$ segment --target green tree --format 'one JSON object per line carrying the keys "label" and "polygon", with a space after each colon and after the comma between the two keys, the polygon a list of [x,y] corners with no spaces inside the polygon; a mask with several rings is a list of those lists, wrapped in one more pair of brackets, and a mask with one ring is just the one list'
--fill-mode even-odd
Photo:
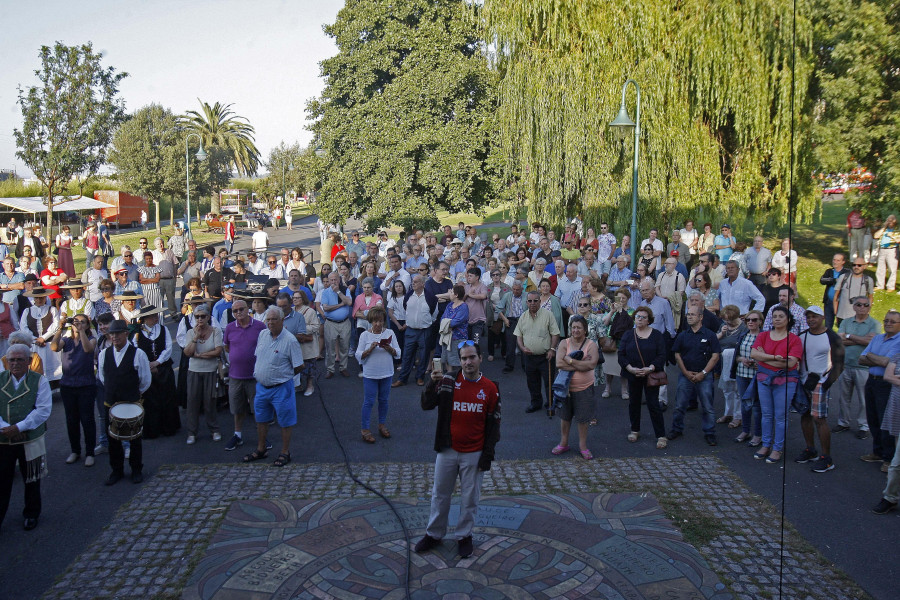
{"label": "green tree", "polygon": [[335,39],[339,54],[320,63],[325,85],[321,98],[309,103],[313,131],[326,154],[318,211],[327,222],[344,222],[349,216],[364,217],[370,231],[391,222],[405,227],[437,225],[436,210],[468,211],[482,208],[495,194],[496,170],[489,160],[495,137],[496,73],[490,69],[478,34],[476,6],[463,0],[411,0],[400,3],[384,0],[348,0],[334,24],[325,27],[326,34]]}
{"label": "green tree", "polygon": [[892,0],[824,0],[812,4],[814,29],[814,46],[817,62],[810,92],[815,102],[812,138],[817,169],[823,172],[848,172],[860,164],[876,174],[876,194],[855,194],[849,199],[851,205],[863,208],[867,216],[885,216],[880,213],[891,209],[892,201],[900,192],[900,124],[897,117],[900,106],[900,74],[897,69],[900,59],[899,31],[900,7]]}
{"label": "green tree", "polygon": [[[687,217],[715,219],[726,213],[729,220],[753,217],[758,228],[769,218],[784,222],[789,214],[792,149],[792,114],[796,117],[794,131],[797,217],[810,218],[818,202],[810,178],[808,82],[812,68],[810,22],[801,16],[796,22],[797,48],[793,55],[791,0],[747,0],[740,2],[709,2],[705,0],[638,0],[625,4],[608,0],[559,1],[555,0],[486,0],[485,5],[485,37],[495,43],[498,66],[502,72],[499,119],[503,149],[510,157],[511,174],[529,201],[529,216],[555,225],[581,211],[589,222],[614,221],[621,235],[631,221],[631,137],[622,144],[607,127],[618,111],[623,83],[633,77],[642,87],[638,226],[645,233],[652,226],[669,228]],[[792,57],[796,56],[794,103],[792,107]],[[634,119],[634,90],[629,88],[628,105]]]}
{"label": "green tree", "polygon": [[130,193],[146,195],[150,200],[158,200],[164,196],[184,195],[185,177],[183,151],[183,139],[177,127],[175,116],[171,111],[157,104],[152,104],[138,110],[119,126],[113,137],[109,160],[116,170],[116,177]]}
{"label": "green tree", "polygon": [[[260,165],[260,153],[255,144],[254,129],[245,118],[237,115],[231,109],[232,104],[224,105],[217,102],[213,105],[200,101],[202,112],[189,111],[179,119],[179,123],[189,132],[194,132],[200,135],[205,149],[208,155],[207,164],[210,176],[207,180],[212,192],[218,192],[228,184],[232,169],[239,175],[250,176],[256,173]],[[218,200],[214,197],[212,203],[212,212],[218,212]]]}
{"label": "green tree", "polygon": [[301,195],[303,184],[303,173],[300,168],[301,164],[301,157],[303,153],[298,143],[287,145],[282,141],[280,145],[270,151],[268,159],[265,164],[268,170],[268,175],[260,181],[260,185],[256,193],[269,204],[269,208],[273,209],[287,189],[288,195],[292,190]]}
{"label": "green tree", "polygon": [[35,73],[41,84],[24,89],[19,88],[18,100],[23,118],[22,129],[14,129],[14,136],[19,149],[16,154],[45,186],[47,194],[47,207],[48,237],[52,237],[52,208],[61,201],[56,197],[69,183],[74,176],[80,174],[91,177],[105,161],[107,149],[116,126],[124,119],[124,102],[117,97],[119,83],[128,74],[116,72],[113,67],[102,67],[100,54],[94,52],[90,43],[77,46],[67,46],[57,41],[54,47],[42,46],[39,53],[42,65]]}

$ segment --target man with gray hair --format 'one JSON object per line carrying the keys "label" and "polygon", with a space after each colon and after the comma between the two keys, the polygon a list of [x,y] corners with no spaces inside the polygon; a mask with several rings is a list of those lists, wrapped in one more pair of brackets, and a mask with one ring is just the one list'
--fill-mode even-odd
{"label": "man with gray hair", "polygon": [[503,372],[508,374],[514,370],[517,345],[514,332],[521,316],[528,309],[526,301],[527,297],[522,280],[516,279],[511,286],[511,291],[504,294],[498,305],[497,310],[505,328],[504,334],[506,338],[507,350]]}
{"label": "man with gray hair", "polygon": [[33,530],[37,525],[41,510],[40,479],[47,473],[45,441],[46,422],[51,413],[52,403],[50,385],[45,377],[29,370],[32,355],[30,347],[22,344],[12,344],[5,353],[9,369],[0,373],[0,403],[3,407],[3,412],[0,416],[0,525],[7,513],[17,462],[24,481],[24,530]]}
{"label": "man with gray hair", "polygon": [[832,430],[832,434],[850,430],[851,420],[855,420],[858,428],[856,435],[859,440],[869,438],[869,428],[867,420],[865,402],[865,388],[868,377],[868,367],[859,364],[859,358],[863,350],[880,331],[880,325],[870,314],[871,303],[868,296],[858,296],[851,299],[850,303],[855,313],[855,318],[842,320],[837,331],[845,350],[844,368],[832,390],[839,401],[838,423]]}
{"label": "man with gray hair", "polygon": [[412,288],[406,295],[402,302],[406,313],[406,325],[401,368],[397,379],[391,386],[398,387],[406,384],[417,357],[418,365],[416,371],[416,383],[420,386],[424,385],[425,372],[428,365],[426,349],[426,342],[429,330],[438,317],[438,298],[425,288],[425,276],[418,274],[412,278]]}
{"label": "man with gray hair", "polygon": [[[342,375],[348,378],[347,364],[351,331],[350,317],[352,300],[340,283],[340,277],[337,272],[332,271],[328,276],[328,286],[321,291],[321,300],[318,305],[319,313],[325,318],[324,331],[326,358],[326,379],[333,377],[335,369],[335,362],[337,362]],[[338,351],[335,355],[335,344],[338,344]]]}
{"label": "man with gray hair", "polygon": [[732,305],[737,306],[742,316],[746,315],[751,310],[763,311],[765,304],[765,298],[756,286],[754,285],[740,273],[740,268],[736,260],[728,260],[725,265],[726,277],[719,283],[719,292],[720,306]]}
{"label": "man with gray hair", "polygon": [[284,313],[279,307],[269,307],[265,313],[264,320],[267,329],[260,332],[255,353],[256,361],[253,373],[256,384],[256,391],[254,401],[254,412],[257,423],[257,449],[243,458],[244,463],[267,458],[266,442],[269,423],[276,419],[281,428],[282,443],[280,452],[273,465],[281,468],[291,462],[290,445],[292,429],[297,423],[296,399],[293,382],[294,375],[299,374],[304,362],[300,345],[295,336],[286,330],[283,325]]}

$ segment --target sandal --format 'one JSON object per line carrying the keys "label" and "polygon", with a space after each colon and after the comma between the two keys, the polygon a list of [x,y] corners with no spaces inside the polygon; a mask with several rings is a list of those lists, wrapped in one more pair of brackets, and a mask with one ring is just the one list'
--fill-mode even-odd
{"label": "sandal", "polygon": [[558,445],[550,451],[554,455],[560,455],[570,450],[570,447],[566,446]]}
{"label": "sandal", "polygon": [[633,443],[638,441],[639,437],[639,433],[634,431],[633,431],[628,434],[627,439],[628,441]]}
{"label": "sandal", "polygon": [[251,453],[246,455],[242,459],[244,463],[248,463],[264,459],[268,457],[268,452],[266,451],[260,452],[259,450],[255,450]]}
{"label": "sandal", "polygon": [[365,442],[370,444],[374,444],[376,440],[374,436],[370,430],[361,430],[361,434],[362,438]]}
{"label": "sandal", "polygon": [[387,439],[391,438],[391,434],[387,427],[383,424],[379,424],[378,429],[379,433],[383,438]]}
{"label": "sandal", "polygon": [[591,460],[594,458],[590,450],[586,449],[580,451],[581,455],[584,460]]}
{"label": "sandal", "polygon": [[283,467],[291,462],[291,457],[289,453],[280,453],[273,463],[273,466],[278,467]]}
{"label": "sandal", "polygon": [[589,426],[596,426],[598,422],[599,421],[595,418],[592,418],[589,422]]}
{"label": "sandal", "polygon": [[728,425],[729,428],[737,428],[741,427],[742,423],[743,422],[739,419],[733,419]]}
{"label": "sandal", "polygon": [[723,416],[719,418],[716,421],[717,424],[723,424],[728,423],[732,421],[732,417],[730,416]]}
{"label": "sandal", "polygon": [[769,455],[770,449],[766,447],[762,447],[758,452],[754,453],[753,457],[758,460],[760,460],[764,459]]}
{"label": "sandal", "polygon": [[666,437],[659,437],[657,441],[656,448],[659,449],[665,449],[667,446],[667,441],[668,441]]}
{"label": "sandal", "polygon": [[746,441],[750,439],[751,437],[750,433],[742,432],[740,435],[735,438],[734,442],[737,443],[741,443]]}

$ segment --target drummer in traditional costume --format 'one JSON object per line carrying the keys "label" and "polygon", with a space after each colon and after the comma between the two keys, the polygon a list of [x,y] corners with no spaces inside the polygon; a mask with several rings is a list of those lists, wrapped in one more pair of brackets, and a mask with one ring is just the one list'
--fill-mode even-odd
{"label": "drummer in traditional costume", "polygon": [[45,438],[46,422],[50,415],[52,404],[50,387],[46,378],[27,369],[31,359],[31,349],[26,345],[12,344],[5,355],[9,369],[0,373],[0,523],[2,523],[8,508],[17,462],[24,481],[24,529],[31,530],[37,526],[41,510],[40,480],[47,472]]}
{"label": "drummer in traditional costume", "polygon": [[[130,326],[136,325],[136,320],[139,312],[138,303],[144,296],[132,290],[125,290],[119,294],[115,295],[113,299],[121,301],[121,305],[118,310],[113,313],[114,319],[124,321]],[[130,327],[131,331],[136,331],[137,327]]]}
{"label": "drummer in traditional costume", "polygon": [[44,375],[51,382],[58,381],[62,375],[62,367],[59,355],[50,349],[50,341],[60,326],[58,309],[50,305],[48,301],[49,291],[41,287],[35,287],[23,294],[31,300],[33,305],[26,310],[20,318],[20,330],[29,333],[34,336],[35,351],[39,354],[43,363]]}
{"label": "drummer in traditional costume", "polygon": [[[111,345],[102,351],[98,359],[98,377],[105,387],[105,405],[108,415],[111,408],[120,403],[140,403],[142,394],[151,386],[151,375],[149,361],[144,351],[128,343],[128,326],[123,320],[114,320],[110,325],[107,334]],[[110,464],[112,471],[104,485],[113,485],[124,477],[124,449],[121,441],[110,435],[109,440]],[[131,446],[129,461],[132,483],[139,483],[143,481],[142,444],[141,437],[130,440]]]}
{"label": "drummer in traditional costume", "polygon": [[175,434],[181,426],[176,393],[176,387],[172,359],[172,338],[167,329],[160,324],[160,314],[165,310],[152,305],[148,305],[138,311],[137,319],[140,327],[133,337],[133,344],[147,355],[151,372],[151,384],[143,396],[145,413],[143,427],[143,438],[152,439],[161,435],[170,436]]}
{"label": "drummer in traditional costume", "polygon": [[60,316],[71,317],[81,314],[86,316],[89,320],[93,321],[95,316],[94,305],[85,295],[85,284],[79,280],[70,280],[66,283],[59,286],[60,291],[68,291],[69,297],[63,301],[59,308]]}

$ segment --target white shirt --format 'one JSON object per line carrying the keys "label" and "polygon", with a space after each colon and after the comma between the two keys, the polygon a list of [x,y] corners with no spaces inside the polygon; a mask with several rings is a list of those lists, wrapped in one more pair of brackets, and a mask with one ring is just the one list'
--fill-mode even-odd
{"label": "white shirt", "polygon": [[410,275],[406,270],[401,268],[399,271],[389,271],[385,276],[380,289],[386,294],[392,287],[395,281],[399,278],[404,284],[406,290],[408,291],[411,286],[411,279]]}
{"label": "white shirt", "polygon": [[394,371],[394,359],[388,351],[380,347],[376,347],[364,360],[361,355],[375,342],[390,338],[390,346],[396,351],[396,358],[400,358],[400,349],[397,342],[396,336],[392,330],[386,329],[379,334],[375,334],[368,330],[361,333],[356,353],[356,357],[362,366],[364,377],[370,379],[381,379],[393,377]]}
{"label": "white shirt", "polygon": [[406,305],[406,324],[409,328],[420,329],[424,329],[431,326],[436,318],[438,309],[436,304],[434,311],[430,311],[424,291],[420,294],[414,292],[410,295]]}
{"label": "white shirt", "polygon": [[569,280],[568,276],[558,276],[557,283],[557,287],[555,293],[556,297],[559,298],[562,308],[570,307],[577,292],[580,295],[582,284],[582,278],[578,277],[573,281]]}
{"label": "white shirt", "polygon": [[260,251],[264,251],[268,248],[269,239],[268,234],[264,231],[256,231],[252,236],[251,246],[253,250]]}
{"label": "white shirt", "polygon": [[726,277],[720,281],[718,290],[720,303],[720,307],[724,307],[730,304],[738,307],[742,316],[751,310],[751,300],[753,304],[752,309],[761,311],[765,305],[765,298],[755,285],[739,274],[733,283]]}
{"label": "white shirt", "polygon": [[251,262],[248,260],[245,264],[246,270],[254,275],[258,275],[261,269],[265,268],[267,266],[264,261],[257,258],[256,262]]}
{"label": "white shirt", "polygon": [[91,302],[96,302],[102,298],[102,294],[99,289],[100,282],[105,279],[109,279],[109,274],[106,270],[90,268],[83,273],[82,277],[82,281],[87,287],[87,296]]}
{"label": "white shirt", "polygon": [[303,357],[301,347],[295,336],[290,333],[287,329],[283,329],[277,337],[273,338],[271,332],[267,329],[260,332],[255,352],[256,360],[253,374],[257,382],[265,386],[274,386],[293,379],[295,368],[303,365]]}
{"label": "white shirt", "polygon": [[820,334],[813,334],[807,331],[800,336],[804,349],[801,360],[801,379],[805,382],[809,373],[814,373],[819,375],[823,380],[832,367],[831,358],[831,346],[828,338],[827,331]]}
{"label": "white shirt", "polygon": [[696,254],[696,250],[693,244],[694,244],[698,237],[698,233],[696,229],[689,230],[683,228],[680,230],[681,242],[688,246],[690,250],[690,254]]}
{"label": "white shirt", "polygon": [[[149,364],[149,360],[143,350],[135,348],[134,366],[138,372],[139,382],[139,392],[143,393],[150,387],[151,381],[151,376]],[[106,355],[109,351],[113,351],[113,357],[116,365],[120,366],[128,346],[127,342],[121,350],[117,350],[114,346],[110,346],[104,349],[101,353],[98,360],[98,377],[101,383],[105,383],[104,363],[105,365]]]}
{"label": "white shirt", "polygon": [[[162,327],[158,323],[149,329],[144,325],[140,328],[143,335],[152,341],[154,341],[158,338],[160,334],[164,335],[164,341],[165,345],[164,349],[157,358],[153,359],[159,363],[163,363],[171,359],[172,351],[172,339],[167,329]],[[132,344],[137,348],[137,344],[135,340],[132,340]],[[150,357],[148,357],[149,362]]]}
{"label": "white shirt", "polygon": [[[31,431],[46,422],[50,415],[52,407],[52,398],[50,386],[46,377],[40,375],[37,394],[34,408],[23,420],[17,423],[8,423],[0,416],[0,429],[12,425],[16,425],[20,432]],[[11,375],[11,381],[15,389],[19,388],[24,380],[24,376],[19,379]]]}
{"label": "white shirt", "polygon": [[658,251],[660,252],[664,251],[664,245],[662,241],[658,238],[652,241],[648,238],[643,240],[638,250],[642,250],[645,246],[649,244],[653,247],[654,251]]}
{"label": "white shirt", "polygon": [[[59,328],[59,314],[57,309],[48,303],[40,307],[32,305],[23,313],[19,323],[19,330],[36,336],[37,337],[42,337],[49,342],[50,337],[54,335]],[[49,312],[52,316],[52,320],[50,326],[45,330],[41,331],[41,321]],[[37,322],[38,332],[33,332],[29,329],[27,316],[30,314]]]}

